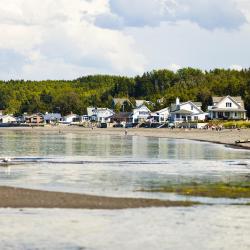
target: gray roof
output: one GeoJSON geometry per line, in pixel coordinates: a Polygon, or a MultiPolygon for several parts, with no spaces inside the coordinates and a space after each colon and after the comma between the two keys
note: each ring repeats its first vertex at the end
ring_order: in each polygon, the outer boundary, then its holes
{"type": "MultiPolygon", "coordinates": [[[[242,108],[243,107],[244,109],[244,103],[241,96],[229,96],[229,97],[235,101],[235,102],[240,104],[242,108]]],[[[212,98],[213,102],[214,103],[218,103],[223,100],[223,99],[227,97],[228,96],[222,96],[220,97],[214,97],[212,98]]]]}
{"type": "Polygon", "coordinates": [[[187,110],[179,110],[171,113],[176,114],[183,114],[188,115],[192,114],[192,112],[187,110]]]}

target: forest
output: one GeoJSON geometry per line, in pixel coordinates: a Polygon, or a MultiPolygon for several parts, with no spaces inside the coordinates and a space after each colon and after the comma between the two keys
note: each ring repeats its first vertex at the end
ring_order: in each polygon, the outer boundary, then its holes
{"type": "MultiPolygon", "coordinates": [[[[106,75],[98,75],[86,76],[71,80],[55,80],[33,81],[18,80],[0,81],[0,108],[5,113],[18,115],[25,112],[29,113],[40,112],[59,112],[65,115],[71,112],[79,114],[85,114],[87,106],[112,108],[113,98],[129,98],[132,104],[137,99],[142,99],[150,101],[156,104],[149,107],[152,111],[158,110],[167,106],[174,101],[177,96],[183,101],[189,100],[202,102],[204,111],[208,105],[212,105],[212,96],[223,96],[227,95],[236,96],[242,96],[249,116],[250,116],[250,69],[245,69],[241,71],[220,69],[216,69],[209,71],[204,71],[192,68],[184,68],[175,72],[165,69],[159,70],[155,70],[133,77],[106,75]],[[157,101],[161,98],[161,102],[157,101]]],[[[117,112],[122,107],[114,107],[117,112]]],[[[127,109],[132,109],[128,105],[127,109]]]]}

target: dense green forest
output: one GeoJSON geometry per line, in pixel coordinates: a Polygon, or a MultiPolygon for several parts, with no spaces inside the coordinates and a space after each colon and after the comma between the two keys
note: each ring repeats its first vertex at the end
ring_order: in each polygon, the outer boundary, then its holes
{"type": "Polygon", "coordinates": [[[5,113],[18,114],[25,112],[31,113],[36,112],[60,112],[65,115],[71,111],[80,114],[85,114],[87,106],[102,107],[112,107],[112,101],[114,97],[128,97],[133,104],[135,99],[142,99],[149,100],[157,105],[150,107],[153,111],[167,106],[174,101],[177,96],[183,101],[191,100],[196,101],[202,101],[204,110],[211,104],[212,96],[222,96],[227,95],[238,96],[242,96],[249,116],[250,114],[250,69],[240,71],[219,69],[204,72],[198,69],[189,68],[185,68],[177,71],[176,73],[169,70],[155,70],[151,72],[147,72],[140,76],[132,77],[113,76],[105,75],[96,75],[83,77],[70,81],[59,80],[33,81],[16,80],[4,81],[0,81],[0,107],[5,113]],[[162,103],[156,102],[162,98],[162,103]]]}

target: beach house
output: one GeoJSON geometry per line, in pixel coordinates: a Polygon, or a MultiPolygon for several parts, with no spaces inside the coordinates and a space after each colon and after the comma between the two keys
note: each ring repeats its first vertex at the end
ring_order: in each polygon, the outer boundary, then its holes
{"type": "Polygon", "coordinates": [[[44,115],[40,113],[34,113],[36,114],[29,115],[25,115],[25,123],[33,125],[43,124],[44,122],[44,115]]]}
{"type": "Polygon", "coordinates": [[[237,120],[246,119],[246,112],[243,100],[240,96],[233,97],[228,95],[229,96],[217,97],[213,97],[213,105],[208,107],[208,111],[210,119],[230,119],[237,120]]]}
{"type": "Polygon", "coordinates": [[[195,102],[191,101],[183,102],[181,103],[179,98],[177,97],[175,103],[171,104],[170,109],[170,122],[177,123],[184,122],[199,121],[203,121],[208,117],[208,113],[205,113],[201,108],[202,104],[199,102],[195,102]]]}
{"type": "Polygon", "coordinates": [[[104,123],[109,123],[114,114],[115,114],[113,110],[106,108],[100,108],[88,107],[87,110],[88,115],[92,121],[94,121],[104,123]]]}
{"type": "Polygon", "coordinates": [[[0,115],[0,123],[3,124],[12,124],[17,122],[17,119],[12,115],[0,115]]]}
{"type": "Polygon", "coordinates": [[[57,123],[61,121],[62,121],[62,117],[60,113],[50,113],[46,112],[44,116],[45,123],[49,124],[53,123],[57,123]]]}
{"type": "Polygon", "coordinates": [[[148,109],[146,105],[143,104],[138,107],[134,109],[133,108],[132,121],[134,123],[139,123],[147,121],[150,117],[150,115],[151,111],[148,109]]]}

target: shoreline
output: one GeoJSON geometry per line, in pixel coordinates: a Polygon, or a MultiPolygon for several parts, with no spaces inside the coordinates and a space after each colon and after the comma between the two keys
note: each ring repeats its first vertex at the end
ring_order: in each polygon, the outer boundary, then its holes
{"type": "MultiPolygon", "coordinates": [[[[203,142],[207,142],[217,144],[221,144],[230,147],[238,149],[250,149],[250,143],[235,143],[235,141],[250,140],[250,129],[243,129],[239,130],[235,129],[225,129],[221,131],[208,130],[192,129],[191,130],[185,129],[177,129],[159,128],[161,129],[153,128],[155,129],[147,128],[131,128],[127,129],[127,136],[139,136],[160,138],[177,139],[184,139],[203,142]]],[[[60,134],[69,133],[78,133],[90,135],[106,135],[125,136],[125,128],[94,128],[94,129],[75,126],[64,126],[62,125],[53,127],[52,126],[38,127],[12,127],[0,128],[0,133],[15,131],[18,132],[47,133],[56,133],[60,134]]]]}
{"type": "Polygon", "coordinates": [[[155,199],[133,198],[119,198],[99,196],[80,194],[61,192],[47,191],[10,187],[4,186],[0,186],[0,208],[47,208],[76,209],[121,209],[138,208],[161,207],[188,207],[201,204],[200,203],[188,201],[167,201],[155,199]]]}

